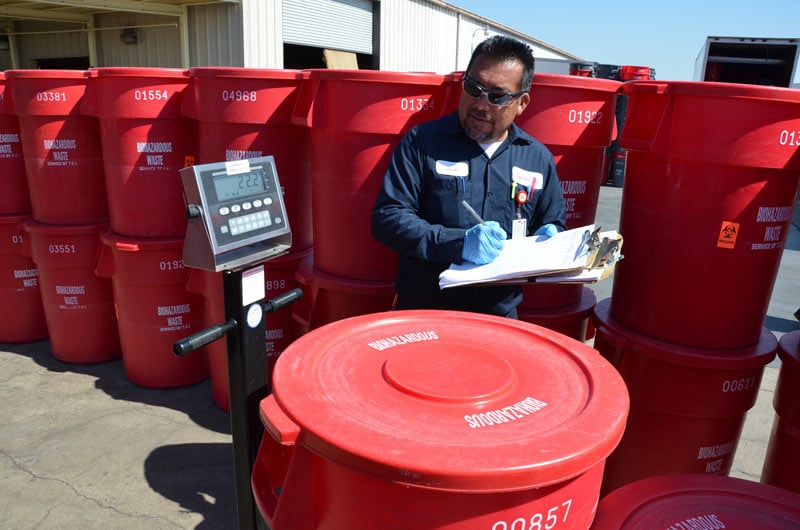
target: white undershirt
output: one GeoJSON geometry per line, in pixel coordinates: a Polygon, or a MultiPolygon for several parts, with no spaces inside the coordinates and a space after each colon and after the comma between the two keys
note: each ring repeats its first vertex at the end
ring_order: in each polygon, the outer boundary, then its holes
{"type": "Polygon", "coordinates": [[[502,143],[502,141],[496,141],[498,142],[480,143],[478,144],[481,146],[488,158],[491,158],[496,150],[502,143]]]}

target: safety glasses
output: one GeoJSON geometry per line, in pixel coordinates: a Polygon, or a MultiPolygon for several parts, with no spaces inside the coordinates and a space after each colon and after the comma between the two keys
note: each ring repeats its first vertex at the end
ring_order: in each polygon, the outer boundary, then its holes
{"type": "Polygon", "coordinates": [[[463,79],[463,92],[473,98],[478,99],[485,93],[490,104],[498,106],[507,106],[516,98],[525,93],[525,92],[512,93],[499,90],[490,90],[468,76],[465,75],[463,79]]]}

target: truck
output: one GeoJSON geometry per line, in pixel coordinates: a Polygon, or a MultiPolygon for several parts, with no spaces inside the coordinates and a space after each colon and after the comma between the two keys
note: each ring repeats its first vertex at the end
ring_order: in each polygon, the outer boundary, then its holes
{"type": "Polygon", "coordinates": [[[800,38],[769,38],[708,36],[695,61],[694,80],[750,84],[784,87],[800,87],[796,78],[798,62],[800,62],[800,38]]]}

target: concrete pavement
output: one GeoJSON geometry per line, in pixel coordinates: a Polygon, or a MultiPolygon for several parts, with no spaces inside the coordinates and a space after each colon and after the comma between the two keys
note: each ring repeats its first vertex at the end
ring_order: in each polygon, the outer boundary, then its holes
{"type": "MultiPolygon", "coordinates": [[[[94,365],[67,365],[52,358],[47,341],[25,344],[0,344],[0,518],[3,529],[85,529],[92,528],[135,529],[227,529],[236,527],[236,509],[229,416],[213,403],[210,380],[183,388],[167,390],[144,389],[126,380],[120,360],[94,365]]],[[[779,365],[777,359],[766,368],[757,403],[748,413],[731,475],[758,481],[773,419],[772,399],[779,365]]],[[[765,325],[778,336],[800,328],[792,314],[800,304],[800,232],[795,222],[788,239],[765,325]]],[[[607,229],[618,228],[621,188],[602,187],[596,222],[607,229]]],[[[610,297],[612,285],[610,278],[594,286],[598,301],[610,297]]]]}

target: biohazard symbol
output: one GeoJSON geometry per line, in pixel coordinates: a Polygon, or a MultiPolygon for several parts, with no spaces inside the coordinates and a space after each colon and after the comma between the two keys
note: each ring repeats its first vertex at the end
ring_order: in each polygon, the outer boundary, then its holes
{"type": "Polygon", "coordinates": [[[721,248],[733,249],[735,246],[739,231],[740,223],[728,222],[723,222],[719,234],[717,246],[721,248]]]}

